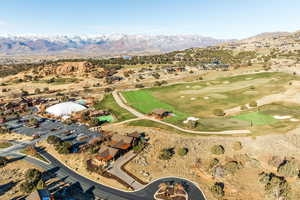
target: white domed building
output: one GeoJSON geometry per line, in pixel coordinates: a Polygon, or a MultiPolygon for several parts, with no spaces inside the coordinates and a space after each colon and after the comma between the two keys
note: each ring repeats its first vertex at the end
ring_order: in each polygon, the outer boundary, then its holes
{"type": "Polygon", "coordinates": [[[80,104],[72,102],[63,102],[65,103],[61,103],[48,107],[46,110],[46,112],[57,117],[61,117],[73,115],[71,114],[82,111],[88,108],[80,104]]]}

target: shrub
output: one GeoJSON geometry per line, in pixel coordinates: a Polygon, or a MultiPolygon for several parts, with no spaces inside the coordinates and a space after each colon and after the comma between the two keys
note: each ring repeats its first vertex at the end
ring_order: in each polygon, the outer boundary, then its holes
{"type": "Polygon", "coordinates": [[[240,108],[240,110],[247,110],[249,108],[245,105],[242,105],[240,108]]]}
{"type": "Polygon", "coordinates": [[[42,91],[38,88],[37,87],[34,91],[35,94],[40,94],[41,92],[42,91]]]}
{"type": "Polygon", "coordinates": [[[214,145],[211,149],[211,151],[213,154],[220,155],[225,153],[225,150],[223,146],[221,145],[214,145]]]}
{"type": "Polygon", "coordinates": [[[241,142],[239,141],[237,141],[233,143],[232,148],[236,151],[238,151],[242,149],[243,147],[241,142]]]}
{"type": "Polygon", "coordinates": [[[58,137],[54,135],[50,135],[52,136],[48,136],[47,141],[47,143],[52,144],[56,144],[61,142],[61,139],[58,137]]]}
{"type": "Polygon", "coordinates": [[[146,144],[147,143],[143,140],[141,140],[137,143],[139,144],[136,144],[133,148],[134,152],[136,153],[140,152],[145,148],[146,144]]]}
{"type": "Polygon", "coordinates": [[[136,83],[135,88],[143,88],[146,87],[142,84],[137,84],[136,83]]]}
{"type": "Polygon", "coordinates": [[[36,189],[41,190],[46,188],[46,184],[45,183],[42,179],[40,179],[37,184],[36,187],[36,189]]]}
{"type": "Polygon", "coordinates": [[[249,104],[250,107],[257,107],[257,102],[255,101],[251,101],[249,104]]]}
{"type": "Polygon", "coordinates": [[[226,175],[232,175],[234,174],[242,167],[240,163],[236,161],[229,161],[231,162],[227,162],[224,166],[224,170],[226,175]]]}
{"type": "Polygon", "coordinates": [[[216,182],[210,189],[212,193],[215,198],[222,198],[225,194],[224,189],[224,185],[225,184],[216,182]]]}
{"type": "Polygon", "coordinates": [[[104,91],[106,93],[112,92],[114,90],[111,88],[105,88],[104,91]]]}
{"type": "Polygon", "coordinates": [[[209,170],[216,166],[219,162],[220,161],[216,158],[214,158],[210,160],[208,166],[208,170],[209,170]]]}
{"type": "Polygon", "coordinates": [[[37,119],[36,118],[32,118],[28,121],[27,125],[30,126],[31,126],[35,127],[39,125],[39,123],[37,119]]]}
{"type": "Polygon", "coordinates": [[[89,123],[90,123],[91,126],[96,126],[100,125],[100,123],[98,119],[96,118],[91,118],[89,123]]]}
{"type": "Polygon", "coordinates": [[[55,147],[56,151],[60,154],[66,154],[70,153],[72,148],[72,144],[69,142],[60,142],[59,144],[55,145],[55,147]]]}
{"type": "Polygon", "coordinates": [[[278,172],[279,173],[285,176],[289,177],[293,177],[298,176],[299,172],[299,170],[297,164],[294,160],[288,161],[289,160],[285,160],[282,164],[280,164],[277,170],[278,172]]]}
{"type": "Polygon", "coordinates": [[[271,179],[270,174],[265,173],[261,173],[259,176],[259,182],[265,184],[267,184],[270,180],[271,179]]]}
{"type": "Polygon", "coordinates": [[[0,156],[0,167],[4,167],[8,162],[8,159],[5,157],[0,156]]]}
{"type": "Polygon", "coordinates": [[[42,177],[42,173],[38,170],[33,168],[34,169],[28,169],[25,173],[25,177],[26,181],[33,183],[35,186],[41,178],[42,177]]]}
{"type": "Polygon", "coordinates": [[[163,160],[167,160],[171,159],[174,154],[174,149],[172,148],[164,148],[166,149],[162,149],[159,156],[159,159],[163,160]]]}
{"type": "Polygon", "coordinates": [[[49,92],[49,88],[47,87],[46,86],[43,90],[44,93],[48,93],[49,92]]]}
{"type": "Polygon", "coordinates": [[[214,115],[219,116],[224,116],[225,114],[225,112],[221,109],[215,109],[213,112],[214,115]]]}
{"type": "Polygon", "coordinates": [[[28,193],[27,194],[32,192],[34,190],[35,186],[32,182],[24,181],[24,182],[20,184],[20,191],[24,193],[28,193]]]}
{"type": "Polygon", "coordinates": [[[188,151],[188,149],[184,147],[183,148],[179,148],[177,152],[178,155],[183,156],[187,155],[188,151]]]}
{"type": "Polygon", "coordinates": [[[284,177],[281,177],[276,175],[272,173],[263,173],[261,174],[260,175],[260,179],[259,181],[264,184],[265,184],[265,187],[264,187],[266,195],[271,196],[273,200],[274,199],[290,199],[290,195],[291,189],[284,177]]]}

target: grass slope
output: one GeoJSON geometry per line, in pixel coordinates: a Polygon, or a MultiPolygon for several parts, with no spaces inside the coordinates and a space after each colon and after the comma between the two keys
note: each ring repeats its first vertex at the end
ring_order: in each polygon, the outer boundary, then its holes
{"type": "Polygon", "coordinates": [[[113,94],[109,94],[105,96],[102,101],[97,102],[94,106],[96,110],[97,108],[98,110],[102,109],[106,109],[111,111],[113,115],[117,118],[117,121],[123,121],[135,118],[136,117],[125,109],[121,108],[115,101],[112,95],[113,94]]]}
{"type": "Polygon", "coordinates": [[[146,90],[139,90],[135,91],[129,91],[123,92],[123,96],[125,97],[130,106],[134,107],[136,109],[141,112],[146,114],[151,113],[151,111],[157,108],[161,108],[171,112],[176,115],[175,116],[165,119],[165,121],[174,122],[183,120],[188,117],[188,115],[184,113],[179,111],[174,107],[156,98],[152,95],[150,91],[146,90]]]}

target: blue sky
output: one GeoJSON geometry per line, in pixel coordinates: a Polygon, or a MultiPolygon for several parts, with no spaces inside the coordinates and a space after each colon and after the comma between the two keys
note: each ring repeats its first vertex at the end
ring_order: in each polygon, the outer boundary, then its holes
{"type": "Polygon", "coordinates": [[[59,34],[80,35],[120,33],[133,34],[197,34],[219,38],[242,38],[254,35],[261,32],[282,31],[295,31],[300,29],[300,0],[1,0],[0,13],[0,34],[30,34],[53,35],[59,34]]]}

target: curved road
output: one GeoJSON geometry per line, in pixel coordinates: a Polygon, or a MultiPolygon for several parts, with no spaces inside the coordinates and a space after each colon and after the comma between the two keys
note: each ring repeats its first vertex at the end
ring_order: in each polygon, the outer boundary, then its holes
{"type": "Polygon", "coordinates": [[[125,104],[120,96],[121,94],[120,95],[117,91],[113,91],[112,94],[115,100],[119,106],[125,109],[140,119],[144,119],[149,120],[162,124],[166,125],[181,131],[184,132],[196,134],[203,134],[222,135],[243,134],[249,134],[252,132],[248,130],[237,130],[219,131],[212,132],[204,131],[196,131],[184,129],[175,125],[159,120],[149,117],[141,113],[129,106],[125,104]]]}
{"type": "Polygon", "coordinates": [[[84,190],[88,190],[92,192],[95,196],[109,200],[153,200],[153,196],[157,190],[160,183],[165,182],[173,182],[180,183],[184,185],[189,195],[189,200],[206,200],[205,196],[197,186],[192,182],[187,180],[174,177],[164,178],[154,181],[146,186],[142,189],[137,191],[132,192],[128,192],[109,187],[95,182],[82,176],[78,174],[61,163],[47,152],[44,151],[39,153],[51,163],[49,164],[31,157],[25,156],[21,154],[15,153],[10,153],[2,154],[2,156],[11,156],[16,158],[23,159],[37,166],[42,168],[55,175],[59,178],[65,178],[65,182],[75,183],[79,183],[84,190]]]}

